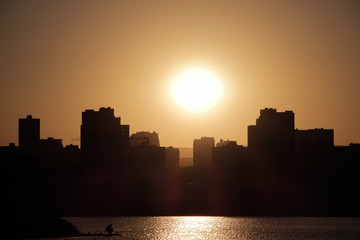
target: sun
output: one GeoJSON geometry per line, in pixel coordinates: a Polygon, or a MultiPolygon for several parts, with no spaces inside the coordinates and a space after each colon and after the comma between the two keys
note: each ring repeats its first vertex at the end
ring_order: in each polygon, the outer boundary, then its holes
{"type": "Polygon", "coordinates": [[[193,112],[202,112],[210,109],[216,105],[221,99],[223,94],[223,87],[222,83],[218,77],[213,73],[207,69],[203,68],[191,68],[184,71],[174,78],[171,88],[171,94],[176,103],[181,107],[186,110],[193,112]]]}

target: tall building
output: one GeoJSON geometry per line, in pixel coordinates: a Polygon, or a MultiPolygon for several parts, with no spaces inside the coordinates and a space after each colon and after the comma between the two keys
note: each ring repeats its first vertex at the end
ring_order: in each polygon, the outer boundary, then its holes
{"type": "Polygon", "coordinates": [[[120,157],[122,150],[123,149],[129,146],[129,125],[121,125],[120,117],[116,118],[114,115],[114,109],[109,107],[107,108],[102,107],[98,111],[90,110],[86,110],[82,114],[81,137],[81,150],[84,161],[95,163],[101,163],[107,160],[114,160],[120,157]]]}
{"type": "Polygon", "coordinates": [[[195,139],[193,143],[193,157],[194,167],[198,168],[201,167],[210,167],[212,163],[212,148],[215,147],[215,141],[213,137],[201,137],[201,139],[195,139]]]}
{"type": "Polygon", "coordinates": [[[254,155],[257,160],[274,164],[277,163],[289,163],[293,161],[294,157],[294,113],[291,111],[279,112],[275,109],[269,108],[260,110],[260,116],[256,121],[256,125],[248,126],[248,145],[249,149],[254,155]]]}
{"type": "Polygon", "coordinates": [[[33,119],[31,115],[29,115],[24,119],[19,118],[19,146],[21,150],[26,152],[29,153],[34,153],[38,151],[40,140],[40,119],[35,119],[34,117],[33,119]]]}

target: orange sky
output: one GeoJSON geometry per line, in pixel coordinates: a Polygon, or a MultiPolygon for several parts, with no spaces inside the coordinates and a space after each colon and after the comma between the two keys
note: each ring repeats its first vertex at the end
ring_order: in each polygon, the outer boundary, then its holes
{"type": "Polygon", "coordinates": [[[64,144],[77,143],[70,139],[80,137],[81,112],[87,109],[97,109],[102,106],[114,108],[116,116],[121,116],[123,124],[129,124],[131,133],[144,130],[159,132],[161,146],[192,146],[193,139],[203,136],[235,140],[240,144],[247,145],[247,126],[255,123],[261,108],[272,107],[280,111],[291,110],[295,111],[295,124],[297,128],[304,129],[325,127],[335,129],[335,144],[346,145],[352,142],[360,142],[360,13],[360,3],[356,1],[212,1],[208,0],[186,1],[129,1],[36,1],[0,1],[0,145],[18,141],[18,118],[31,114],[41,120],[41,137],[62,138],[64,144]],[[169,90],[171,82],[180,71],[193,66],[207,67],[222,79],[225,89],[223,101],[210,111],[199,114],[186,112],[175,104],[171,98],[169,90]]]}

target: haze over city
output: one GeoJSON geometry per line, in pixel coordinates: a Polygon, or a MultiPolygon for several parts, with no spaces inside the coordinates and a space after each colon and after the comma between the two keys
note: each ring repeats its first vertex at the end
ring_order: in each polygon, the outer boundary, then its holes
{"type": "Polygon", "coordinates": [[[158,131],[161,146],[191,147],[194,139],[205,135],[221,139],[236,140],[238,144],[247,145],[247,125],[254,125],[260,109],[267,107],[276,107],[279,111],[292,110],[296,113],[295,127],[300,129],[321,128],[335,129],[334,136],[335,145],[347,145],[351,142],[360,142],[360,112],[357,107],[360,100],[360,44],[359,14],[360,4],[355,1],[137,1],[1,1],[0,6],[0,104],[2,111],[0,118],[0,145],[4,146],[11,142],[18,144],[18,120],[30,114],[41,119],[41,138],[51,137],[62,138],[64,144],[80,144],[70,140],[80,138],[81,111],[107,106],[113,107],[123,123],[130,125],[130,133],[141,131],[158,131]],[[188,111],[177,104],[171,96],[171,87],[174,80],[180,73],[192,68],[204,68],[217,76],[223,87],[222,97],[214,106],[204,111],[188,111]]]}

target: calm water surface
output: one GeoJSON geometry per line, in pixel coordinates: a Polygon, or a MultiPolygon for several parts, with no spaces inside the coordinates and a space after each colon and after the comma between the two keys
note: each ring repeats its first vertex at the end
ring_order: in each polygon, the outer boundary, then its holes
{"type": "Polygon", "coordinates": [[[93,218],[85,217],[65,217],[64,219],[74,225],[81,233],[85,234],[89,233],[94,235],[100,233],[105,233],[105,227],[111,223],[114,229],[114,233],[122,234],[119,236],[86,236],[76,237],[76,239],[160,239],[164,240],[171,239],[217,239],[264,240],[318,240],[322,239],[327,240],[360,240],[360,218],[302,218],[294,217],[288,218],[278,217],[274,218],[264,217],[99,217],[93,218]]]}

